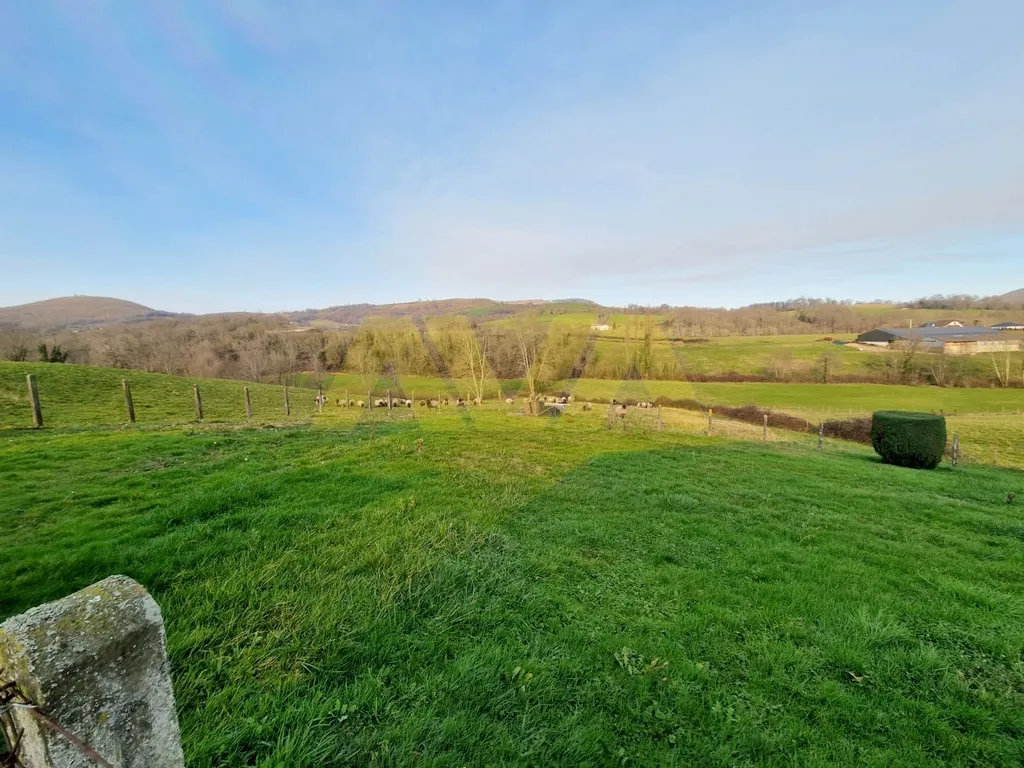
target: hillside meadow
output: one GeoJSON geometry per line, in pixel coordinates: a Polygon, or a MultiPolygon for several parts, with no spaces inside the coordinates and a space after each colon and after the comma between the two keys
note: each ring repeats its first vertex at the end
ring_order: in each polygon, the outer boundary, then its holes
{"type": "Polygon", "coordinates": [[[892,409],[950,413],[1011,412],[1024,411],[1024,389],[970,388],[868,384],[804,384],[757,382],[744,383],[649,381],[612,381],[597,379],[581,379],[574,381],[555,382],[551,387],[552,391],[571,391],[579,399],[644,398],[696,399],[702,403],[739,406],[749,404],[795,413],[822,415],[867,415],[876,410],[892,409]]]}
{"type": "MultiPolygon", "coordinates": [[[[353,374],[326,374],[321,379],[328,402],[322,414],[316,412],[311,374],[296,378],[307,386],[290,388],[291,416],[284,416],[284,387],[214,379],[190,379],[102,368],[38,363],[0,363],[0,429],[31,427],[31,413],[26,392],[25,373],[36,374],[46,427],[120,426],[127,422],[121,387],[122,377],[131,381],[138,427],[194,423],[192,385],[199,384],[202,393],[205,423],[245,423],[244,387],[249,385],[254,423],[349,423],[363,418],[361,414],[348,412],[335,405],[339,399],[365,399],[366,379],[353,374]]],[[[700,402],[705,405],[754,405],[800,416],[809,420],[866,416],[875,410],[894,409],[945,412],[950,433],[960,433],[966,460],[1024,468],[1024,389],[978,389],[849,384],[697,383],[662,381],[612,381],[584,379],[573,382],[555,382],[551,391],[572,391],[578,400],[577,414],[584,400],[645,400],[659,397],[700,402]]],[[[423,399],[467,394],[465,384],[431,377],[374,378],[372,388],[378,396],[391,389],[394,394],[423,399]]],[[[661,421],[666,428],[699,433],[706,428],[706,419],[699,412],[664,408],[661,421]]],[[[489,409],[510,410],[496,395],[518,394],[520,381],[490,381],[485,388],[489,409]]],[[[758,439],[759,427],[718,419],[718,431],[742,439],[758,439]]],[[[512,409],[522,409],[518,400],[512,409]]]]}
{"type": "MultiPolygon", "coordinates": [[[[99,367],[61,364],[0,362],[0,427],[30,427],[32,423],[27,391],[26,374],[35,374],[45,425],[55,427],[113,425],[128,422],[121,383],[126,378],[131,384],[137,423],[143,425],[184,423],[195,420],[193,386],[200,386],[205,422],[245,420],[244,388],[248,386],[254,415],[284,421],[284,387],[231,380],[176,377],[99,367]]],[[[308,419],[315,411],[315,393],[308,389],[292,388],[289,399],[292,420],[308,419]]]]}
{"type": "Polygon", "coordinates": [[[354,410],[310,425],[10,432],[0,438],[0,523],[0,619],[116,572],[146,583],[162,607],[187,759],[190,766],[674,764],[1018,765],[1024,758],[1022,649],[1024,645],[1024,529],[1007,494],[1024,495],[1024,474],[972,466],[920,472],[881,465],[867,449],[832,442],[820,453],[802,436],[762,444],[682,433],[608,430],[599,412],[529,420],[487,408],[386,423],[354,410]]]}

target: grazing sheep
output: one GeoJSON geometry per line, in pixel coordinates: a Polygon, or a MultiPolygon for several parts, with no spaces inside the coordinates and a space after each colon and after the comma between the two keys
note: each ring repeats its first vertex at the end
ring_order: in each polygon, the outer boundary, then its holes
{"type": "Polygon", "coordinates": [[[377,399],[375,402],[375,407],[387,407],[387,400],[383,399],[377,399]]]}
{"type": "Polygon", "coordinates": [[[358,408],[364,408],[365,404],[363,400],[359,400],[356,404],[358,408]]]}
{"type": "Polygon", "coordinates": [[[357,402],[353,399],[349,399],[348,402],[348,406],[351,407],[355,407],[356,403],[357,402]]]}
{"type": "Polygon", "coordinates": [[[340,407],[342,404],[341,400],[342,399],[338,398],[336,400],[336,406],[340,407]]]}
{"type": "Polygon", "coordinates": [[[565,404],[569,403],[567,397],[562,396],[564,397],[559,397],[556,399],[556,403],[561,404],[565,404]]]}
{"type": "Polygon", "coordinates": [[[482,404],[482,399],[478,397],[473,399],[473,404],[478,406],[482,404]]]}
{"type": "Polygon", "coordinates": [[[425,401],[421,399],[418,402],[419,407],[423,407],[426,405],[425,401]]]}
{"type": "Polygon", "coordinates": [[[620,418],[625,418],[627,414],[627,406],[620,404],[615,407],[615,415],[620,418]]]}
{"type": "Polygon", "coordinates": [[[592,409],[592,404],[589,402],[585,402],[583,405],[583,410],[586,411],[591,411],[592,409]]]}
{"type": "Polygon", "coordinates": [[[510,397],[509,397],[505,399],[505,403],[509,405],[513,405],[515,401],[514,402],[514,398],[510,397]]]}
{"type": "Polygon", "coordinates": [[[573,395],[569,395],[566,399],[567,403],[571,404],[575,402],[575,399],[573,395]]]}

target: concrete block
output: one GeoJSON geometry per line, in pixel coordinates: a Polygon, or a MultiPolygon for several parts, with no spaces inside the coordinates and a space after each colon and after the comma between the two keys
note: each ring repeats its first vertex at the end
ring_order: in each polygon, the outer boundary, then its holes
{"type": "MultiPolygon", "coordinates": [[[[113,576],[60,600],[34,608],[0,625],[0,680],[15,682],[22,697],[97,752],[105,760],[118,768],[183,768],[184,762],[167,658],[163,621],[158,605],[140,584],[125,576],[113,576]]],[[[23,706],[12,709],[14,727],[23,732],[20,759],[27,768],[95,768],[96,763],[23,706]]]]}

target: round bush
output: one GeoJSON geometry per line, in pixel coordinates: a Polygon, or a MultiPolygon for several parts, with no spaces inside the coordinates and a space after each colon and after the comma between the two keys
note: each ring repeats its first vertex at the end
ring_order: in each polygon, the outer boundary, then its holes
{"type": "Polygon", "coordinates": [[[871,445],[886,463],[906,467],[932,469],[938,465],[944,455],[947,435],[944,415],[898,411],[881,411],[873,414],[871,429],[871,445]]]}

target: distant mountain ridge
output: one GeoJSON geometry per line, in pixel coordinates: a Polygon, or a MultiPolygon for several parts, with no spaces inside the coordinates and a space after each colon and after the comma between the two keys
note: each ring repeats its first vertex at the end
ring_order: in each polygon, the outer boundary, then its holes
{"type": "Polygon", "coordinates": [[[89,327],[119,323],[143,321],[163,317],[173,317],[175,313],[160,311],[137,303],[111,297],[73,296],[43,300],[15,306],[0,308],[0,326],[29,330],[53,330],[72,327],[89,327]]]}
{"type": "MultiPolygon", "coordinates": [[[[500,301],[484,298],[457,298],[383,304],[354,304],[267,313],[255,312],[228,312],[194,315],[157,310],[134,302],[109,297],[71,296],[0,308],[0,328],[30,331],[54,331],[67,328],[81,328],[140,322],[169,317],[210,317],[234,315],[249,315],[276,316],[299,326],[341,327],[358,325],[368,318],[415,318],[448,315],[462,315],[484,322],[513,316],[527,309],[560,314],[568,312],[607,313],[616,310],[587,299],[575,298],[556,300],[531,299],[500,301]]],[[[991,298],[1019,306],[1024,304],[1024,288],[991,298]]]]}

